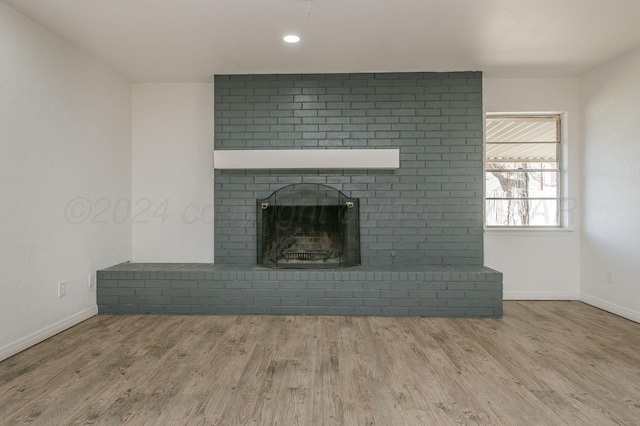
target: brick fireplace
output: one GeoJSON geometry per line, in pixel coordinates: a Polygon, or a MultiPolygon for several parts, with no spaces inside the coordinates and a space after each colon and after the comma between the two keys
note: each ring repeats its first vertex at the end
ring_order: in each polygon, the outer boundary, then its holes
{"type": "Polygon", "coordinates": [[[215,76],[215,148],[218,152],[226,150],[359,149],[399,149],[400,166],[397,170],[357,169],[296,169],[295,163],[288,169],[215,170],[215,264],[189,265],[166,265],[122,264],[99,272],[98,306],[102,313],[182,313],[459,316],[496,317],[502,316],[502,274],[483,266],[483,138],[482,75],[478,72],[416,73],[215,76]],[[360,265],[338,270],[271,270],[258,265],[259,215],[256,202],[289,185],[325,185],[359,201],[360,265]]]}
{"type": "Polygon", "coordinates": [[[362,264],[368,266],[483,265],[483,129],[481,73],[415,73],[379,74],[215,76],[215,150],[303,149],[318,148],[399,148],[401,167],[397,170],[296,170],[294,163],[291,170],[215,170],[215,264],[254,264],[256,257],[256,214],[253,208],[254,200],[266,197],[286,184],[309,183],[329,185],[351,197],[360,199],[362,264]]]}

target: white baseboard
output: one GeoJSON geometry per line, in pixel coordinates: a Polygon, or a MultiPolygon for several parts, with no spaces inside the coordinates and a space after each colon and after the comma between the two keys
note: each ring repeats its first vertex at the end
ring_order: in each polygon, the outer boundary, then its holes
{"type": "Polygon", "coordinates": [[[583,294],[581,294],[579,300],[583,302],[601,309],[630,320],[636,322],[640,323],[640,312],[629,309],[616,304],[598,298],[583,294]]]}
{"type": "Polygon", "coordinates": [[[507,291],[503,291],[503,300],[579,300],[579,296],[577,293],[561,292],[523,292],[515,291],[511,292],[507,291]]]}
{"type": "Polygon", "coordinates": [[[36,332],[0,348],[0,361],[8,358],[65,330],[81,322],[98,314],[98,310],[97,306],[93,306],[56,323],[50,325],[36,332]]]}

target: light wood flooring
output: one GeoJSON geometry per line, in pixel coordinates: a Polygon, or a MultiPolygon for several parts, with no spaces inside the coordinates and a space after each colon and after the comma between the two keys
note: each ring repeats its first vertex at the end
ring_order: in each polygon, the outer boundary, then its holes
{"type": "Polygon", "coordinates": [[[640,325],[578,302],[522,302],[506,301],[504,319],[444,319],[420,318],[264,316],[97,316],[0,363],[0,425],[63,425],[72,424],[127,425],[297,425],[453,425],[464,424],[519,425],[640,425],[640,325]]]}

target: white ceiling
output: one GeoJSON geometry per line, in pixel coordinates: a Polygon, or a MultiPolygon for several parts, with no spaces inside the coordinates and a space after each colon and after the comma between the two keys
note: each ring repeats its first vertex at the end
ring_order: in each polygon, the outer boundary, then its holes
{"type": "Polygon", "coordinates": [[[210,81],[213,74],[420,71],[458,71],[479,70],[491,77],[557,77],[576,76],[640,45],[640,0],[311,0],[124,0],[2,0],[9,5],[134,81],[145,82],[210,81]],[[291,32],[299,34],[303,40],[295,46],[282,43],[282,36],[291,32]]]}

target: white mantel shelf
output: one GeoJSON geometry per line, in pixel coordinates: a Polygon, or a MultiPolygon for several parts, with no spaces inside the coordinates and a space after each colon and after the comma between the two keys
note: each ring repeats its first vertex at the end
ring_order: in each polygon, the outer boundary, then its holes
{"type": "Polygon", "coordinates": [[[399,149],[299,149],[295,150],[214,150],[214,169],[221,169],[270,170],[277,169],[380,169],[391,170],[399,168],[399,149]]]}

